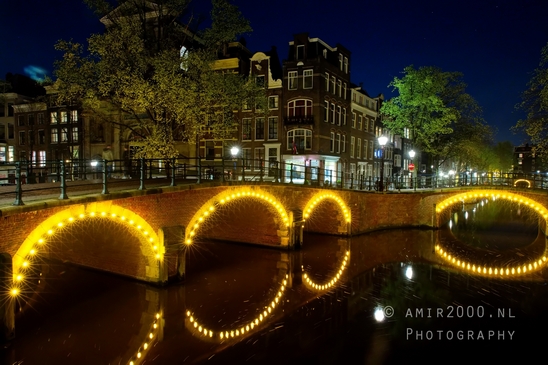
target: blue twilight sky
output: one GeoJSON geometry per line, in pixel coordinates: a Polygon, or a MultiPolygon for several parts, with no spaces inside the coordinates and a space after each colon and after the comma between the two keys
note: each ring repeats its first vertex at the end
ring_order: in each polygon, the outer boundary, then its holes
{"type": "MultiPolygon", "coordinates": [[[[445,71],[458,71],[463,73],[469,92],[484,109],[484,116],[488,123],[498,129],[497,141],[509,140],[516,144],[526,142],[525,137],[512,134],[509,129],[523,114],[514,109],[533,71],[539,64],[541,48],[548,43],[548,2],[541,0],[509,1],[471,0],[394,0],[389,2],[357,0],[278,0],[274,1],[232,0],[251,23],[254,32],[246,36],[248,48],[252,51],[266,51],[275,45],[282,60],[287,57],[288,43],[296,33],[308,32],[310,37],[318,37],[332,46],[340,43],[351,51],[351,81],[357,84],[361,82],[370,95],[375,96],[382,92],[387,98],[395,95],[387,86],[393,78],[402,76],[401,71],[407,66],[436,66],[445,71]]],[[[72,39],[84,43],[90,34],[102,31],[103,27],[91,11],[79,0],[26,0],[22,1],[0,0],[0,79],[8,72],[31,75],[52,74],[53,61],[62,56],[52,48],[58,39],[72,39]]],[[[209,0],[195,0],[191,7],[198,12],[208,11],[209,0]]]]}

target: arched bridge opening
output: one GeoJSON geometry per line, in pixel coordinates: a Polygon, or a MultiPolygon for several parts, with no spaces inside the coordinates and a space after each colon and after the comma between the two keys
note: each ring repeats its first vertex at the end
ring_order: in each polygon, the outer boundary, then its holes
{"type": "Polygon", "coordinates": [[[306,204],[303,210],[304,230],[306,232],[341,235],[350,235],[351,219],[351,210],[343,199],[335,193],[329,192],[319,192],[313,196],[306,204]]]}

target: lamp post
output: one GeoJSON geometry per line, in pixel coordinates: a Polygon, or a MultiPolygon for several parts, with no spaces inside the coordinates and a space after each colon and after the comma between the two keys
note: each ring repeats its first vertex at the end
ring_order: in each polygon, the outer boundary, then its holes
{"type": "Polygon", "coordinates": [[[413,177],[415,174],[415,169],[414,160],[415,154],[416,154],[414,150],[410,150],[409,152],[409,156],[411,160],[411,162],[409,165],[409,170],[412,174],[411,179],[411,187],[415,186],[414,187],[414,188],[416,192],[416,182],[415,180],[415,185],[413,185],[414,180],[413,177]]]}
{"type": "Polygon", "coordinates": [[[384,147],[389,139],[385,136],[381,136],[379,137],[378,138],[378,142],[381,147],[381,157],[380,176],[380,180],[379,189],[381,192],[384,191],[384,147]]]}
{"type": "Polygon", "coordinates": [[[237,146],[233,146],[230,150],[230,152],[232,156],[234,162],[233,163],[234,168],[233,169],[233,174],[232,179],[234,179],[236,171],[236,167],[237,161],[236,163],[236,158],[239,152],[239,148],[237,146]]]}

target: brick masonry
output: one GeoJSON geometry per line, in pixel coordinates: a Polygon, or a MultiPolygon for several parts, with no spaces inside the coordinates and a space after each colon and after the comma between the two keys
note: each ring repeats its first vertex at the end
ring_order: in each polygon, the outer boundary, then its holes
{"type": "MultiPolygon", "coordinates": [[[[86,205],[98,200],[111,200],[112,204],[131,210],[143,218],[156,232],[164,227],[188,226],[196,212],[218,195],[244,188],[257,192],[266,192],[279,201],[287,211],[302,211],[309,202],[320,194],[332,194],[341,198],[351,212],[351,234],[355,235],[382,229],[410,227],[435,227],[440,218],[435,215],[435,204],[462,191],[425,192],[421,193],[389,193],[383,194],[368,192],[310,188],[300,186],[265,184],[247,186],[210,184],[197,186],[185,186],[117,194],[36,204],[1,210],[0,231],[2,235],[0,250],[14,256],[27,236],[47,218],[76,204],[86,205]]],[[[82,221],[73,231],[59,234],[48,247],[49,252],[52,257],[82,265],[137,278],[145,278],[147,264],[131,231],[119,228],[114,222],[82,221]]],[[[199,228],[194,244],[199,244],[199,240],[204,237],[244,242],[280,246],[279,217],[273,207],[257,198],[243,197],[222,206],[218,205],[216,210],[199,228]]],[[[340,208],[333,199],[325,199],[315,207],[305,225],[305,230],[328,234],[341,234],[347,224],[340,208]]],[[[520,193],[548,207],[548,197],[544,194],[520,193]]],[[[176,271],[169,248],[166,259],[170,277],[176,271]]]]}

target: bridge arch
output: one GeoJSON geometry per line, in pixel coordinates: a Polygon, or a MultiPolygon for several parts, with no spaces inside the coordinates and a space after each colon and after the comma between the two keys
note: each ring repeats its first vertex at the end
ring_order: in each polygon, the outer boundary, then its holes
{"type": "MultiPolygon", "coordinates": [[[[545,247],[544,252],[536,257],[530,259],[524,260],[518,257],[510,264],[490,264],[482,263],[479,257],[470,257],[445,246],[439,239],[435,246],[435,254],[448,264],[468,273],[481,276],[504,278],[508,278],[528,274],[543,268],[546,264],[548,259],[548,245],[545,247]]],[[[502,199],[511,202],[525,205],[536,212],[545,222],[548,220],[548,209],[542,204],[532,199],[519,194],[506,191],[496,190],[473,190],[473,191],[457,194],[439,202],[436,207],[436,213],[440,214],[449,209],[456,203],[463,203],[468,200],[481,199],[502,199]]],[[[542,238],[546,241],[543,233],[542,238]]]]}
{"type": "Polygon", "coordinates": [[[271,211],[275,212],[273,219],[279,235],[281,245],[287,245],[287,237],[290,223],[288,214],[284,206],[276,197],[269,193],[259,189],[255,189],[251,187],[240,187],[242,188],[230,189],[222,192],[210,199],[198,209],[190,220],[185,232],[185,243],[190,246],[196,237],[198,232],[205,222],[213,216],[218,209],[235,201],[250,198],[267,205],[271,211]]]}
{"type": "Polygon", "coordinates": [[[13,296],[18,295],[22,290],[25,284],[25,273],[32,267],[33,263],[38,262],[40,254],[47,252],[48,240],[57,234],[61,234],[64,228],[79,221],[97,219],[108,219],[128,227],[139,241],[142,252],[147,264],[147,281],[157,281],[159,274],[159,265],[163,260],[165,249],[158,236],[149,224],[144,219],[134,212],[114,204],[110,201],[92,203],[87,205],[75,205],[54,214],[42,222],[27,236],[14,255],[12,261],[13,285],[10,291],[13,296]]]}
{"type": "Polygon", "coordinates": [[[330,200],[334,201],[339,208],[343,218],[339,222],[338,233],[343,233],[350,234],[351,215],[351,211],[344,200],[336,194],[331,192],[320,192],[316,194],[308,201],[303,210],[303,218],[305,222],[310,219],[314,211],[318,206],[321,203],[326,200],[330,200]]]}

